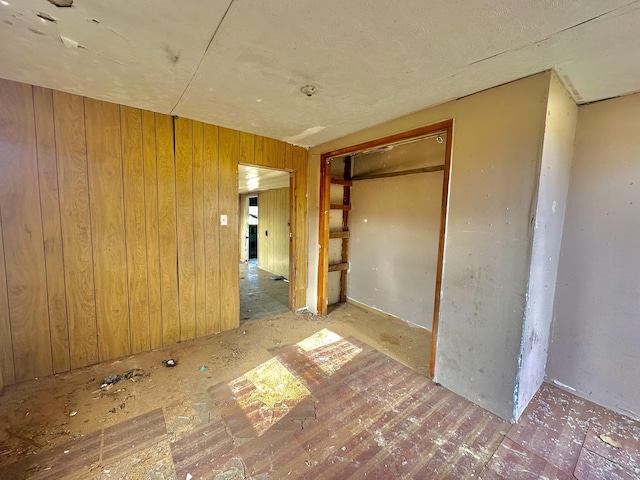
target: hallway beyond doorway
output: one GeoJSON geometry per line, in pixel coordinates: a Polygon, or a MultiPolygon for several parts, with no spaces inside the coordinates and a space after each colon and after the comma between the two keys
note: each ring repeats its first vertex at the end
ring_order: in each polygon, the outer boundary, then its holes
{"type": "Polygon", "coordinates": [[[289,287],[289,283],[282,280],[270,280],[272,274],[258,267],[257,263],[253,260],[240,264],[240,321],[256,320],[285,313],[289,311],[288,303],[289,287]]]}

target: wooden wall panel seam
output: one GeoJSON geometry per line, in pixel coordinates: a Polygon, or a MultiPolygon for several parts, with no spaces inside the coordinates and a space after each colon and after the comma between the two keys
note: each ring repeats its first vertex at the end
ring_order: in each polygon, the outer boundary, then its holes
{"type": "Polygon", "coordinates": [[[85,155],[85,161],[87,165],[87,173],[86,177],[88,198],[89,220],[89,235],[91,254],[92,257],[91,264],[93,275],[94,304],[95,314],[96,340],[97,362],[101,361],[99,350],[100,334],[98,324],[98,318],[97,295],[95,278],[96,278],[94,249],[93,220],[91,214],[91,191],[89,181],[88,162],[87,129],[86,98],[82,96],[83,109],[84,133],[85,155]]]}
{"type": "Polygon", "coordinates": [[[161,279],[159,243],[158,208],[157,146],[156,141],[156,119],[154,113],[142,111],[141,117],[142,127],[142,140],[144,173],[145,221],[145,231],[147,258],[147,276],[150,350],[162,347],[162,334],[163,330],[162,319],[161,279]]]}
{"type": "Polygon", "coordinates": [[[0,200],[3,204],[3,227],[8,304],[10,312],[15,374],[17,382],[52,373],[52,362],[48,304],[40,198],[37,157],[37,141],[35,133],[35,112],[33,104],[33,86],[2,81],[0,96],[6,121],[0,123],[0,146],[3,156],[3,175],[0,179],[0,200]]]}
{"type": "Polygon", "coordinates": [[[206,331],[205,311],[206,301],[206,288],[205,279],[206,269],[204,265],[205,260],[204,229],[204,166],[203,162],[204,158],[204,125],[200,122],[193,122],[193,176],[194,180],[193,191],[194,225],[194,247],[195,269],[195,334],[196,338],[204,336],[206,331]]]}
{"type": "Polygon", "coordinates": [[[53,92],[51,92],[52,125],[53,133],[53,138],[55,153],[55,174],[57,193],[57,200],[58,218],[60,235],[62,271],[62,276],[61,281],[63,282],[64,302],[67,338],[67,345],[68,349],[67,353],[69,368],[71,368],[71,340],[69,328],[69,318],[66,274],[65,274],[64,251],[64,237],[62,234],[62,216],[60,200],[60,193],[59,166],[59,157],[55,119],[55,104],[53,100],[53,92]]]}
{"type": "Polygon", "coordinates": [[[47,317],[49,328],[50,348],[52,372],[56,374],[53,348],[52,329],[51,319],[52,313],[51,299],[49,295],[50,289],[49,272],[50,266],[47,257],[45,235],[45,225],[43,213],[43,209],[41,173],[41,164],[40,160],[41,154],[38,138],[38,116],[36,110],[36,101],[35,88],[31,87],[34,122],[35,147],[36,153],[36,163],[38,183],[38,204],[40,207],[40,216],[43,239],[43,252],[45,276],[45,282],[47,298],[47,317]]]}
{"type": "Polygon", "coordinates": [[[9,307],[8,290],[8,280],[6,271],[5,250],[3,237],[4,233],[2,222],[2,206],[0,203],[0,245],[1,249],[0,254],[1,266],[0,274],[3,276],[0,285],[5,288],[0,288],[0,294],[4,298],[0,303],[4,311],[0,312],[4,316],[6,323],[4,327],[0,323],[0,328],[7,330],[8,335],[3,335],[0,339],[0,354],[9,358],[11,365],[5,365],[5,360],[0,356],[0,367],[3,371],[3,385],[15,384],[15,358],[13,346],[12,335],[11,315],[9,307]],[[3,341],[6,342],[5,346],[1,345],[3,341]],[[6,354],[10,351],[10,355],[6,354]]]}
{"type": "Polygon", "coordinates": [[[54,125],[58,159],[57,164],[63,259],[67,306],[67,315],[71,368],[76,368],[97,362],[97,328],[93,263],[93,253],[87,172],[86,141],[84,117],[84,99],[70,94],[53,91],[54,125]]]}
{"type": "Polygon", "coordinates": [[[96,290],[101,294],[96,298],[99,339],[99,359],[104,360],[116,358],[130,354],[129,315],[125,225],[124,216],[122,146],[120,109],[118,105],[91,99],[85,100],[88,171],[89,186],[92,197],[90,204],[94,241],[94,268],[98,273],[95,277],[96,290]]]}
{"type": "Polygon", "coordinates": [[[120,168],[122,173],[121,184],[121,189],[123,204],[123,227],[124,237],[125,267],[127,304],[127,313],[129,354],[132,354],[132,340],[131,317],[130,313],[131,305],[131,295],[129,283],[129,261],[127,253],[128,252],[126,219],[127,215],[125,184],[124,177],[125,173],[124,152],[124,141],[122,115],[122,106],[118,105],[118,109],[120,136],[120,168]]]}

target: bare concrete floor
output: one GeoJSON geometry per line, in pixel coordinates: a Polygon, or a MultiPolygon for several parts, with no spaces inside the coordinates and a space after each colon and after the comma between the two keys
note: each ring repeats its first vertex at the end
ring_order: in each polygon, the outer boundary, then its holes
{"type": "MultiPolygon", "coordinates": [[[[167,439],[135,453],[111,460],[107,466],[100,458],[78,474],[78,478],[139,478],[161,479],[176,478],[168,442],[175,441],[209,421],[213,405],[207,389],[219,383],[233,380],[274,357],[269,350],[297,343],[325,329],[344,337],[354,337],[418,372],[427,375],[430,349],[430,335],[427,331],[410,327],[402,323],[372,314],[350,305],[342,305],[323,319],[306,313],[300,314],[289,313],[261,320],[242,322],[239,329],[176,345],[153,352],[141,354],[7,387],[0,393],[0,469],[25,458],[109,428],[160,408],[166,423],[167,439]],[[122,374],[134,368],[144,369],[146,375],[129,380],[124,379],[107,390],[100,390],[101,381],[110,374],[122,374]],[[163,367],[162,360],[174,358],[179,364],[173,368],[163,367]]],[[[34,478],[43,478],[34,472],[34,478]]]]}

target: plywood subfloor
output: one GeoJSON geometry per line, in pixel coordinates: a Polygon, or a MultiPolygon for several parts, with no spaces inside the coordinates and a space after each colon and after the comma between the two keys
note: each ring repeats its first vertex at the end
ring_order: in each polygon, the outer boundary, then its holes
{"type": "Polygon", "coordinates": [[[6,388],[0,401],[0,478],[98,478],[193,479],[358,478],[486,478],[579,478],[637,478],[640,466],[640,424],[545,384],[516,426],[512,426],[426,378],[429,334],[348,306],[339,307],[326,319],[294,314],[244,323],[239,330],[185,343],[166,350],[148,353],[6,388]],[[121,373],[135,367],[144,368],[146,376],[121,381],[105,392],[97,388],[108,373],[121,373]],[[169,370],[160,363],[169,356],[178,359],[178,366],[169,370]]]}

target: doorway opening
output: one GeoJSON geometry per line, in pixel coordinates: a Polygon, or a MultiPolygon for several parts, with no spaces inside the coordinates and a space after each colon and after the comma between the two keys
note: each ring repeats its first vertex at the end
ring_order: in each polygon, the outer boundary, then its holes
{"type": "Polygon", "coordinates": [[[453,122],[448,121],[326,153],[321,156],[318,288],[318,314],[325,315],[330,304],[345,301],[386,314],[431,330],[430,376],[434,376],[443,264],[453,122]]]}
{"type": "Polygon", "coordinates": [[[290,272],[291,211],[290,198],[291,181],[289,172],[252,166],[239,165],[240,255],[240,321],[256,320],[290,311],[290,288],[289,284],[290,272]]]}

